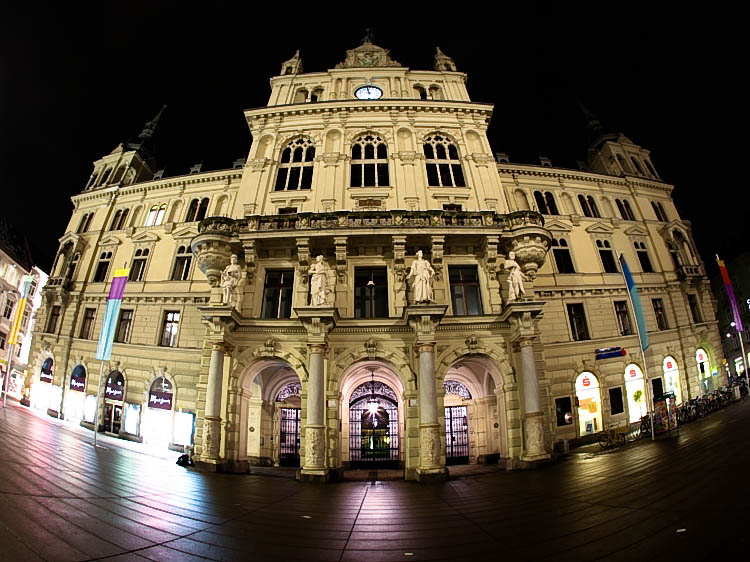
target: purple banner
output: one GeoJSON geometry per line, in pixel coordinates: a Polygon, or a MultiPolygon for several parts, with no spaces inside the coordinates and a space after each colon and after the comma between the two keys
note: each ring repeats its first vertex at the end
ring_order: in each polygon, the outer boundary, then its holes
{"type": "Polygon", "coordinates": [[[125,286],[127,281],[127,276],[122,277],[113,277],[112,283],[109,294],[108,299],[117,300],[121,300],[123,295],[125,286]]]}
{"type": "Polygon", "coordinates": [[[152,390],[149,394],[149,398],[148,407],[167,410],[172,410],[172,404],[173,394],[171,393],[156,391],[152,390]]]}

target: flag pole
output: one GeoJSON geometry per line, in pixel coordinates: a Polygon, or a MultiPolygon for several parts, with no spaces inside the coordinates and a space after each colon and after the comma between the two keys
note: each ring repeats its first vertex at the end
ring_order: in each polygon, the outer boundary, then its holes
{"type": "Polygon", "coordinates": [[[2,390],[3,396],[2,403],[2,407],[5,408],[7,404],[7,396],[9,384],[9,379],[11,375],[12,365],[12,360],[14,348],[14,344],[10,344],[9,346],[6,364],[6,372],[5,376],[3,380],[3,386],[2,390]]]}
{"type": "MultiPolygon", "coordinates": [[[[637,296],[637,289],[632,280],[629,269],[622,253],[619,253],[618,259],[621,265],[621,270],[626,283],[627,292],[630,305],[636,319],[636,329],[642,360],[644,379],[644,385],[646,393],[647,403],[647,410],[650,421],[652,442],[655,440],[653,406],[649,384],[648,371],[644,345],[643,344],[644,338],[641,331],[642,313],[639,301],[636,305],[632,291],[636,291],[637,296]]],[[[645,321],[643,327],[645,330],[645,321]]]]}
{"type": "Polygon", "coordinates": [[[99,414],[99,407],[101,396],[102,383],[104,375],[105,362],[102,359],[100,368],[99,381],[97,393],[95,414],[94,421],[94,439],[93,443],[95,448],[97,445],[98,422],[99,414]]]}

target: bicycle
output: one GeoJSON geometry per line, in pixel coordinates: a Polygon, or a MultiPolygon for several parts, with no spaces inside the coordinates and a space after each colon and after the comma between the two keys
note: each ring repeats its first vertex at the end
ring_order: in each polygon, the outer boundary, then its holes
{"type": "Polygon", "coordinates": [[[601,448],[606,448],[617,445],[618,446],[626,444],[626,437],[627,429],[623,430],[622,428],[614,428],[600,434],[598,441],[601,448]]]}

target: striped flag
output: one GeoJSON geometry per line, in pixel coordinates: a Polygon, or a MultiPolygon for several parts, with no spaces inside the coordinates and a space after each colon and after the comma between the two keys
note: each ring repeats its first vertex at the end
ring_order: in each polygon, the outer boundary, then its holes
{"type": "Polygon", "coordinates": [[[649,347],[649,342],[644,315],[641,306],[638,293],[637,288],[634,282],[629,268],[623,254],[619,253],[619,259],[630,297],[631,303],[636,319],[641,346],[644,351],[649,347]]]}
{"type": "Polygon", "coordinates": [[[97,351],[95,357],[101,360],[109,360],[111,356],[112,345],[116,330],[124,289],[128,278],[129,271],[126,267],[115,270],[110,291],[107,302],[98,343],[97,351]]]}
{"type": "Polygon", "coordinates": [[[743,330],[743,326],[740,314],[736,304],[736,302],[732,286],[725,264],[717,255],[716,258],[720,271],[721,275],[733,314],[736,329],[741,333],[743,330]]]}
{"type": "Polygon", "coordinates": [[[21,325],[30,287],[34,277],[30,275],[24,275],[22,279],[21,299],[18,302],[9,337],[8,344],[16,344],[21,325]]]}

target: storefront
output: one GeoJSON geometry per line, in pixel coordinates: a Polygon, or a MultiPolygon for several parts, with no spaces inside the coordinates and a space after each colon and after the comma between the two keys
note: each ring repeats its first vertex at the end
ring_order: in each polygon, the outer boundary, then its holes
{"type": "Polygon", "coordinates": [[[116,370],[109,373],[105,387],[104,406],[104,411],[102,425],[104,432],[110,434],[119,435],[122,428],[124,406],[125,386],[124,375],[119,371],[116,370]]]}
{"type": "Polygon", "coordinates": [[[676,360],[671,356],[667,356],[663,362],[663,372],[665,391],[674,395],[676,405],[680,405],[682,402],[682,396],[679,371],[676,360]]]}
{"type": "Polygon", "coordinates": [[[52,383],[54,378],[54,362],[52,358],[48,356],[44,361],[40,370],[38,381],[32,386],[30,403],[32,408],[45,412],[51,407],[50,404],[53,403],[53,387],[52,383]]]}
{"type": "Polygon", "coordinates": [[[700,381],[702,394],[711,393],[714,389],[714,387],[710,365],[709,356],[703,348],[698,348],[696,351],[696,359],[698,375],[700,381]]]}
{"type": "Polygon", "coordinates": [[[576,398],[579,426],[579,436],[596,433],[603,429],[601,413],[601,397],[599,381],[593,373],[589,372],[582,372],[577,378],[575,384],[576,398]]]}
{"type": "Polygon", "coordinates": [[[628,409],[628,418],[630,423],[636,422],[648,413],[646,390],[643,373],[639,366],[635,364],[631,364],[626,367],[624,377],[626,390],[628,409]]]}
{"type": "Polygon", "coordinates": [[[69,390],[65,397],[64,412],[66,419],[79,422],[83,419],[84,405],[86,397],[85,391],[86,387],[87,372],[84,366],[80,364],[73,369],[70,377],[69,390]]]}
{"type": "Polygon", "coordinates": [[[146,407],[143,413],[142,426],[142,431],[144,442],[151,446],[160,449],[167,449],[172,441],[174,416],[173,412],[174,400],[173,385],[166,377],[160,376],[153,381],[149,390],[146,407]]]}

